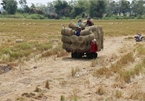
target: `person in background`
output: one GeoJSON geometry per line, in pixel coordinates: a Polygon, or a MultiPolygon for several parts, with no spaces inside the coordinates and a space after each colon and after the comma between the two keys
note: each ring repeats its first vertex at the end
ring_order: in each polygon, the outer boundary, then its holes
{"type": "Polygon", "coordinates": [[[77,27],[79,28],[77,29],[75,34],[78,36],[80,36],[81,31],[81,27],[77,27]]]}
{"type": "Polygon", "coordinates": [[[96,42],[96,39],[93,39],[91,44],[91,48],[90,51],[93,55],[93,58],[95,58],[95,55],[98,50],[98,46],[96,42]]]}
{"type": "Polygon", "coordinates": [[[87,26],[93,26],[94,24],[90,17],[87,17],[86,27],[87,26]]]}
{"type": "Polygon", "coordinates": [[[142,40],[142,34],[138,34],[139,38],[139,40],[142,40]]]}
{"type": "Polygon", "coordinates": [[[144,40],[143,39],[143,38],[142,34],[138,33],[136,34],[138,35],[134,36],[134,37],[137,42],[144,40]]]}
{"type": "Polygon", "coordinates": [[[80,18],[78,21],[78,27],[81,27],[82,20],[80,18]]]}

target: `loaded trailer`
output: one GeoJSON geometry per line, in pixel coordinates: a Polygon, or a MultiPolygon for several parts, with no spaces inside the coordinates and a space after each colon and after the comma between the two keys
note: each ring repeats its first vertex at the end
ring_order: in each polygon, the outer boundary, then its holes
{"type": "Polygon", "coordinates": [[[93,54],[90,52],[91,44],[92,40],[95,39],[96,39],[96,42],[98,47],[98,51],[101,51],[103,49],[104,33],[101,26],[88,26],[86,27],[82,25],[81,27],[82,29],[80,35],[81,36],[76,36],[75,33],[77,29],[77,24],[76,24],[72,22],[71,22],[68,27],[63,26],[62,30],[61,31],[62,36],[61,39],[62,43],[63,41],[62,48],[64,49],[68,52],[71,53],[71,57],[74,58],[80,58],[84,56],[85,56],[90,59],[99,57],[97,53],[93,54]]]}

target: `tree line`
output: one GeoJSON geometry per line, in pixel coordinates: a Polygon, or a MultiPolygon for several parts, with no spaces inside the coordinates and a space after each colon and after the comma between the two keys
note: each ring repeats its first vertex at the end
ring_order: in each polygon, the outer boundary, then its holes
{"type": "Polygon", "coordinates": [[[19,0],[18,2],[15,0],[2,0],[2,4],[1,2],[2,7],[4,10],[0,12],[2,14],[9,14],[13,15],[17,13],[24,14],[34,14],[43,15],[44,18],[53,18],[58,19],[67,18],[71,19],[78,18],[85,18],[88,16],[98,19],[107,18],[113,18],[117,19],[122,18],[145,18],[144,16],[145,14],[145,0],[132,0],[131,2],[127,0],[117,0],[119,1],[113,0],[73,0],[66,2],[68,1],[62,0],[56,0],[52,2],[49,2],[49,0],[48,1],[45,5],[43,4],[36,4],[32,3],[30,7],[29,5],[28,7],[27,0],[19,0]],[[20,7],[18,9],[18,5],[19,3],[20,7]]]}

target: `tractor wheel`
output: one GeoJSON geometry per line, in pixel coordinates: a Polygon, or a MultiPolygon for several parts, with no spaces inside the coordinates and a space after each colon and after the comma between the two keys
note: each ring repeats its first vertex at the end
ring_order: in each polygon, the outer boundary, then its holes
{"type": "Polygon", "coordinates": [[[74,58],[81,58],[83,55],[83,53],[79,53],[76,52],[72,53],[71,52],[71,57],[74,58]]]}
{"type": "Polygon", "coordinates": [[[86,54],[88,59],[94,59],[92,58],[96,59],[98,56],[98,54],[97,53],[88,53],[86,54]]]}
{"type": "Polygon", "coordinates": [[[98,56],[98,54],[96,52],[94,55],[95,60],[98,56]]]}
{"type": "Polygon", "coordinates": [[[75,55],[75,53],[71,53],[71,57],[73,58],[77,57],[75,55]]]}
{"type": "Polygon", "coordinates": [[[88,59],[92,59],[93,58],[93,54],[91,53],[86,53],[88,59]]]}

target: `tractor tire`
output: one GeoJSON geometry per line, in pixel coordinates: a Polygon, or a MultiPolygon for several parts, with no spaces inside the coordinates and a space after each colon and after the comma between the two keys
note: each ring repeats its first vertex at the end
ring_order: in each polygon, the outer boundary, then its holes
{"type": "Polygon", "coordinates": [[[98,54],[96,52],[94,55],[95,60],[98,56],[98,54]]]}
{"type": "Polygon", "coordinates": [[[98,54],[97,53],[88,53],[86,54],[88,59],[94,59],[92,58],[96,59],[98,56],[98,54]]]}
{"type": "Polygon", "coordinates": [[[91,53],[86,53],[88,59],[93,59],[93,54],[91,53]]]}
{"type": "Polygon", "coordinates": [[[74,58],[81,58],[83,55],[83,53],[79,53],[76,52],[72,53],[71,52],[71,57],[74,58]]]}

